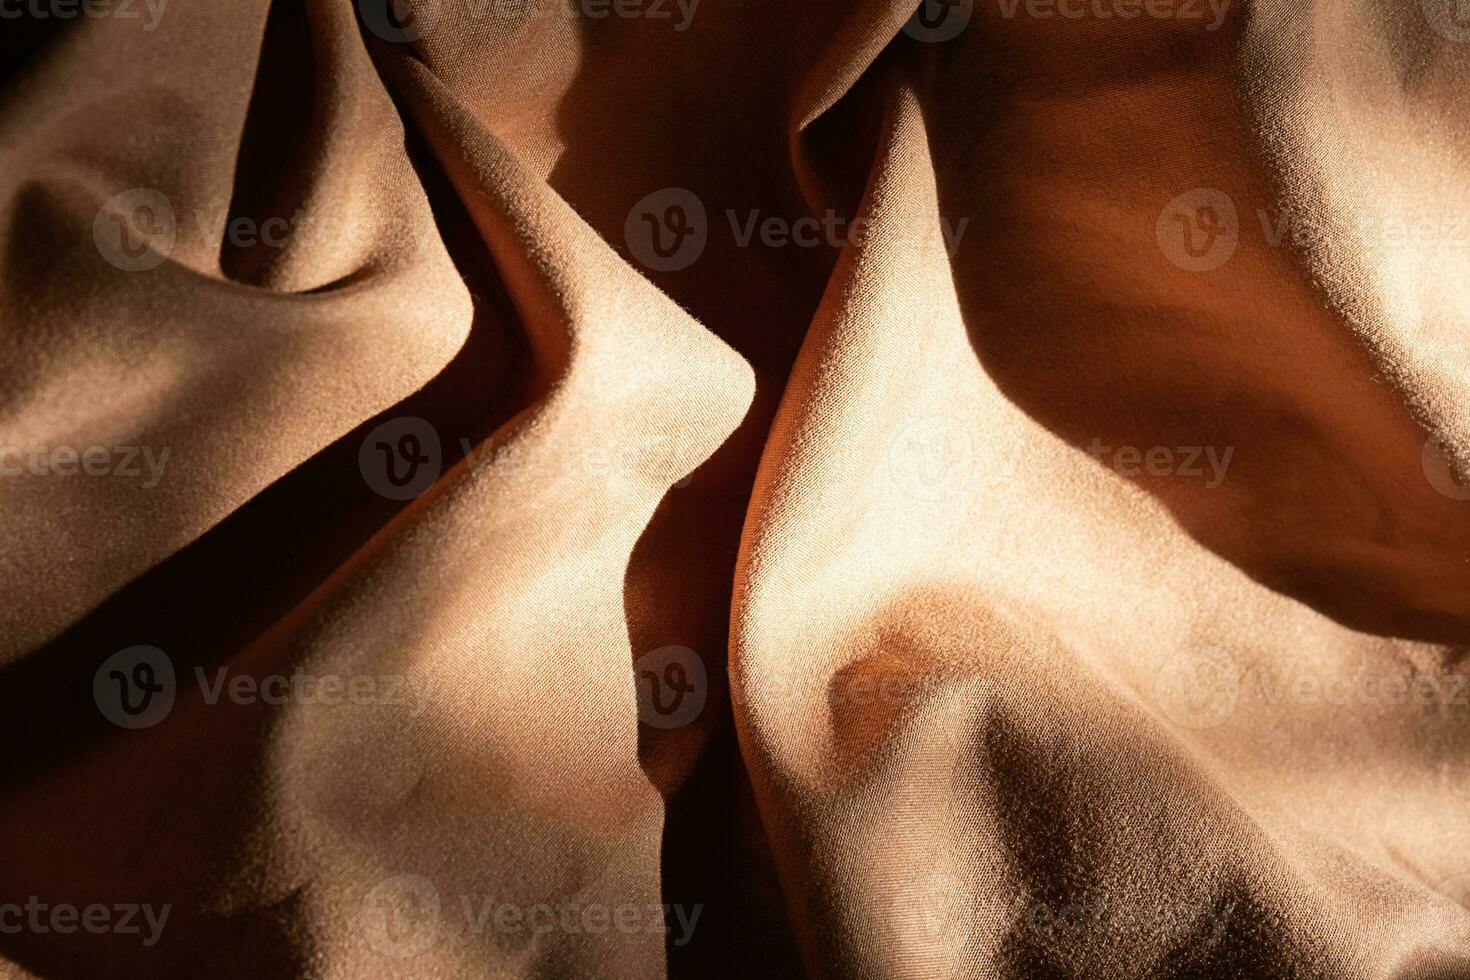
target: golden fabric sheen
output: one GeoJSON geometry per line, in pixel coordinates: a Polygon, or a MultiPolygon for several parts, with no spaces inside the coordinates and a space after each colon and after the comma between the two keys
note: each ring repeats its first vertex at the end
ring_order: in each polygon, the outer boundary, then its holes
{"type": "Polygon", "coordinates": [[[1435,0],[391,0],[0,0],[0,974],[7,977],[1470,978],[1470,3],[1435,0]]]}

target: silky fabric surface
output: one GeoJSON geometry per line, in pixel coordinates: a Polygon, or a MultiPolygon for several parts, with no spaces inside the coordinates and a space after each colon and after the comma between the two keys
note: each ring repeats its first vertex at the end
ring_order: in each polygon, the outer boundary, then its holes
{"type": "Polygon", "coordinates": [[[1470,977],[1470,484],[1470,50],[1470,14],[1449,0],[938,2],[730,0],[656,4],[175,0],[68,17],[59,4],[6,7],[0,129],[0,615],[0,975],[23,977],[1470,977]]]}

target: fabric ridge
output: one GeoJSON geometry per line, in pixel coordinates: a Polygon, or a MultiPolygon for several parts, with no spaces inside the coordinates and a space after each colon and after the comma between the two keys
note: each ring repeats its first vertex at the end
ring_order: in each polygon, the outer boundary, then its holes
{"type": "Polygon", "coordinates": [[[0,731],[0,975],[20,977],[1470,978],[1470,98],[1470,4],[1448,0],[0,0],[0,731]]]}

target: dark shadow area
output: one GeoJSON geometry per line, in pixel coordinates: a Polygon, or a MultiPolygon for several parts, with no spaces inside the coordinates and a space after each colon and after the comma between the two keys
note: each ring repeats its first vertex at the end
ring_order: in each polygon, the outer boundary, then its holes
{"type": "MultiPolygon", "coordinates": [[[[951,265],[964,320],[981,366],[1014,404],[1072,446],[1137,483],[1164,505],[1192,538],[1257,581],[1357,630],[1444,643],[1470,640],[1470,526],[1459,502],[1436,492],[1423,474],[1420,457],[1426,437],[1399,390],[1310,279],[1290,240],[1270,240],[1278,198],[1264,149],[1257,142],[1237,66],[1247,11],[1237,5],[1217,32],[1191,20],[989,19],[972,24],[961,43],[909,46],[923,84],[925,118],[944,220],[972,222],[951,265]],[[1238,248],[1216,268],[1192,270],[1173,242],[1168,209],[1180,195],[1202,188],[1224,193],[1238,211],[1238,248]],[[1231,457],[1214,487],[1205,459],[1231,457]],[[1203,474],[1187,473],[1191,452],[1203,474]],[[1156,450],[1156,466],[1135,465],[1156,450]]],[[[1200,222],[1214,214],[1191,204],[1174,217],[1200,222]]]]}
{"type": "MultiPolygon", "coordinates": [[[[323,118],[311,21],[302,3],[273,2],[268,13],[253,91],[246,118],[236,170],[236,185],[227,218],[232,221],[238,214],[260,221],[259,216],[289,216],[305,202],[310,176],[318,173],[325,162],[321,135],[331,120],[323,118]]],[[[272,265],[282,257],[280,247],[274,247],[261,235],[253,235],[249,247],[236,247],[230,242],[228,221],[220,256],[221,271],[231,280],[255,285],[264,284],[272,265]]]]}
{"type": "MultiPolygon", "coordinates": [[[[709,698],[699,718],[681,729],[661,730],[640,724],[640,761],[666,802],[661,868],[663,902],[704,910],[689,943],[679,946],[673,920],[666,948],[670,976],[788,978],[801,960],[740,751],[728,697],[727,650],[734,567],[756,467],[786,378],[828,282],[841,245],[768,247],[756,237],[743,245],[733,227],[777,217],[788,226],[809,214],[791,170],[788,122],[791,94],[846,8],[833,4],[791,21],[791,33],[776,40],[756,33],[766,17],[758,10],[705,3],[684,33],[661,20],[578,17],[582,64],[557,108],[557,131],[565,145],[547,181],[633,268],[744,357],[756,370],[759,392],[742,426],[683,486],[670,489],[634,548],[624,582],[624,603],[633,657],[671,644],[693,648],[706,666],[709,698]],[[624,237],[630,212],[648,195],[668,187],[692,190],[705,210],[707,238],[702,254],[687,267],[666,271],[645,267],[624,237]]],[[[855,215],[876,133],[871,115],[845,101],[807,134],[806,147],[835,178],[832,197],[852,201],[844,219],[855,215]]],[[[777,6],[782,0],[759,0],[756,6],[777,6]]]]}
{"type": "Polygon", "coordinates": [[[25,6],[17,4],[15,8],[22,16],[0,20],[0,86],[13,86],[48,48],[56,43],[67,28],[76,22],[55,17],[39,18],[33,16],[25,6]]]}
{"type": "MultiPolygon", "coordinates": [[[[785,379],[840,251],[832,247],[766,247],[755,237],[743,245],[735,229],[776,217],[788,225],[808,213],[790,169],[787,127],[790,91],[813,59],[837,8],[812,11],[779,40],[762,35],[760,26],[776,17],[760,8],[785,8],[785,0],[756,0],[754,5],[701,4],[685,32],[676,31],[670,20],[577,17],[582,53],[578,73],[556,110],[557,130],[565,145],[547,181],[628,263],[766,375],[785,379]],[[684,268],[666,271],[648,268],[629,249],[624,227],[630,213],[645,197],[668,187],[690,190],[700,199],[707,220],[707,242],[700,257],[684,268]]],[[[548,0],[537,0],[543,8],[559,7],[548,0]]]]}
{"type": "Polygon", "coordinates": [[[702,659],[707,677],[705,706],[690,724],[668,730],[639,724],[639,762],[666,802],[660,867],[663,903],[701,910],[695,930],[683,945],[677,919],[670,917],[666,948],[670,977],[786,977],[799,959],[739,747],[731,709],[727,668],[730,606],[738,548],[754,476],[774,408],[773,394],[760,392],[739,430],[686,481],[669,490],[633,549],[624,582],[624,604],[633,658],[666,646],[688,646],[702,659]]]}

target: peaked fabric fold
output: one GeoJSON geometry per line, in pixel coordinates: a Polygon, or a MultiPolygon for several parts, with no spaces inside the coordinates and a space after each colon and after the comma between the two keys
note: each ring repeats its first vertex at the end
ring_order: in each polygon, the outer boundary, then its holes
{"type": "Polygon", "coordinates": [[[0,6],[0,726],[0,973],[22,977],[1331,977],[1442,980],[1470,975],[1470,429],[1464,405],[1469,372],[1470,14],[1453,0],[819,0],[285,0],[217,3],[27,0],[0,6]]]}

